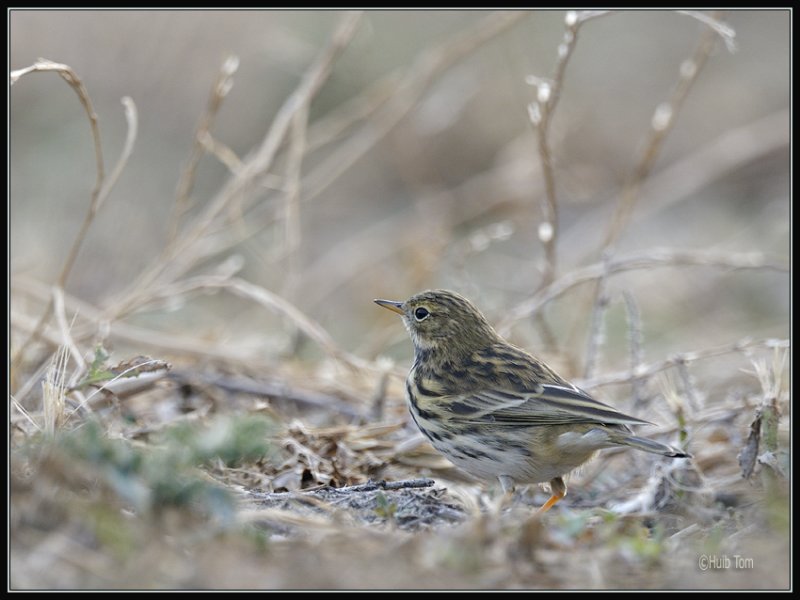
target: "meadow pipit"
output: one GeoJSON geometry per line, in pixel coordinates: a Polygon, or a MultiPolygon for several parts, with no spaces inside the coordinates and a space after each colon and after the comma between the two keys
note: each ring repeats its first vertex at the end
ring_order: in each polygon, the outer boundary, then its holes
{"type": "Polygon", "coordinates": [[[661,443],[632,435],[629,425],[650,424],[598,401],[565,380],[534,356],[510,344],[497,334],[477,308],[462,295],[446,290],[421,292],[404,302],[374,300],[378,304],[401,315],[414,345],[415,359],[406,381],[407,398],[414,421],[433,446],[458,467],[477,478],[490,481],[497,477],[505,493],[513,492],[514,484],[550,482],[551,497],[539,510],[543,513],[565,496],[567,490],[563,476],[587,461],[600,449],[625,446],[669,457],[689,457],[687,453],[661,443]]]}

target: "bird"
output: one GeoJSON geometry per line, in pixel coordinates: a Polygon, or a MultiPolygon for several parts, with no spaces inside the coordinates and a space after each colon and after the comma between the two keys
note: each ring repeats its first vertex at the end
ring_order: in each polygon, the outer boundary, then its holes
{"type": "Polygon", "coordinates": [[[458,293],[442,289],[420,292],[404,301],[374,299],[375,304],[401,315],[414,347],[414,360],[406,380],[406,396],[413,421],[436,449],[463,471],[484,482],[498,480],[505,495],[511,497],[517,484],[549,484],[551,496],[537,512],[544,513],[567,495],[565,476],[592,458],[599,449],[628,447],[671,458],[687,458],[691,455],[680,449],[632,434],[631,425],[652,425],[601,402],[560,376],[540,359],[502,338],[473,303],[458,293]]]}

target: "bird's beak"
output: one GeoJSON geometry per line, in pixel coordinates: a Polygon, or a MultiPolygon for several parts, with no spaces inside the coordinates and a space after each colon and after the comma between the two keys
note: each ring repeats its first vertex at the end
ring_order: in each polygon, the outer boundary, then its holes
{"type": "Polygon", "coordinates": [[[402,308],[403,304],[402,302],[378,299],[375,299],[374,302],[379,305],[385,308],[401,315],[405,314],[402,308]]]}

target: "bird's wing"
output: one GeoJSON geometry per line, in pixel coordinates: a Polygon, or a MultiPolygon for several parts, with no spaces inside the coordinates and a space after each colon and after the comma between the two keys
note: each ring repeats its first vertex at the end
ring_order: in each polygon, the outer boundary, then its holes
{"type": "Polygon", "coordinates": [[[448,405],[453,420],[466,423],[492,423],[500,425],[554,425],[587,423],[633,425],[651,423],[625,414],[610,406],[596,400],[577,387],[552,384],[539,384],[522,391],[512,391],[496,389],[455,396],[451,396],[448,405]]]}

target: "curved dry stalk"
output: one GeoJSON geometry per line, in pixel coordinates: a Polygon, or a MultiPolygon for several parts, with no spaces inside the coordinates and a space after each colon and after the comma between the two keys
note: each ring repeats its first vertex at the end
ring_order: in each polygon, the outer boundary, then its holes
{"type": "MultiPolygon", "coordinates": [[[[90,118],[98,164],[98,178],[92,194],[90,205],[80,229],[69,251],[54,288],[54,297],[63,292],[68,277],[71,271],[81,246],[96,215],[105,202],[125,167],[133,151],[138,130],[138,117],[135,105],[130,97],[124,97],[121,101],[124,107],[128,127],[125,141],[119,158],[108,177],[104,175],[97,120],[85,87],[68,66],[46,61],[39,70],[35,68],[38,64],[20,71],[29,72],[55,70],[71,85],[77,88],[77,92],[90,118]]],[[[51,297],[37,325],[26,340],[20,346],[12,357],[12,364],[22,355],[32,342],[40,338],[43,330],[50,318],[54,307],[51,297]]],[[[17,79],[21,76],[18,72],[13,72],[17,74],[17,79]]]]}
{"type": "Polygon", "coordinates": [[[674,266],[705,266],[735,269],[768,269],[783,272],[789,272],[789,263],[771,261],[763,253],[755,252],[735,253],[715,251],[672,249],[662,248],[632,253],[610,259],[608,263],[604,261],[571,271],[528,299],[512,308],[498,326],[498,331],[502,334],[507,335],[511,326],[516,322],[537,312],[546,304],[565,293],[572,288],[581,284],[598,280],[603,277],[606,270],[609,275],[620,272],[632,270],[674,266]]]}
{"type": "MultiPolygon", "coordinates": [[[[94,147],[96,167],[96,179],[91,194],[89,207],[79,231],[68,253],[55,285],[63,288],[70,273],[82,243],[99,207],[101,189],[105,178],[105,174],[102,147],[97,116],[85,85],[70,66],[39,57],[36,63],[28,67],[10,72],[10,86],[24,76],[36,72],[55,72],[70,85],[77,95],[89,120],[94,147]]],[[[20,345],[12,355],[10,362],[12,367],[33,342],[38,339],[52,313],[53,305],[50,301],[31,335],[20,345]]]]}
{"type": "Polygon", "coordinates": [[[224,61],[211,88],[206,110],[196,128],[190,155],[180,177],[177,188],[175,202],[168,237],[171,242],[176,236],[181,219],[189,208],[191,194],[194,187],[197,167],[205,153],[209,151],[210,131],[225,98],[233,86],[233,76],[238,69],[239,63],[238,56],[230,55],[224,61]]]}
{"type": "Polygon", "coordinates": [[[192,267],[196,261],[196,253],[193,248],[215,224],[219,216],[226,208],[239,201],[242,195],[259,181],[271,168],[278,151],[289,133],[296,113],[306,109],[328,78],[335,62],[354,36],[362,16],[361,12],[348,12],[342,17],[326,47],[319,54],[305,73],[297,87],[281,106],[259,147],[244,160],[239,170],[210,202],[204,211],[166,246],[159,257],[151,263],[121,295],[108,306],[111,316],[120,316],[128,313],[141,303],[164,275],[173,281],[192,267]]]}
{"type": "Polygon", "coordinates": [[[640,365],[635,369],[606,374],[587,380],[579,380],[574,383],[585,389],[591,389],[607,385],[629,383],[638,379],[646,378],[673,367],[678,367],[699,360],[744,351],[748,349],[761,347],[766,348],[790,348],[790,339],[768,339],[754,340],[746,338],[734,343],[688,352],[677,353],[661,361],[640,365]]]}
{"type": "MultiPolygon", "coordinates": [[[[218,275],[197,276],[159,289],[149,300],[153,302],[163,299],[173,299],[185,296],[195,291],[220,289],[228,291],[248,300],[256,302],[285,318],[312,340],[329,356],[353,368],[382,372],[387,370],[379,364],[365,360],[342,349],[322,326],[285,299],[264,288],[233,276],[229,272],[218,275]]],[[[164,333],[116,322],[112,325],[114,335],[149,346],[199,356],[247,362],[252,358],[244,353],[232,353],[228,348],[224,351],[217,349],[211,344],[199,340],[164,333]]],[[[85,302],[64,295],[64,305],[74,310],[80,310],[81,316],[93,325],[71,338],[80,341],[95,335],[98,325],[106,320],[104,314],[98,309],[85,302]]],[[[35,296],[43,298],[46,288],[35,281],[20,287],[35,296]]]]}
{"type": "Polygon", "coordinates": [[[289,319],[297,328],[314,341],[330,356],[354,368],[375,370],[380,369],[371,363],[352,354],[341,348],[321,325],[306,315],[286,300],[264,288],[238,278],[233,278],[226,281],[206,281],[201,285],[208,288],[218,287],[250,300],[257,302],[263,306],[289,319]]]}

